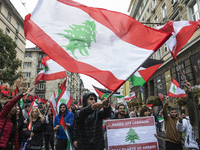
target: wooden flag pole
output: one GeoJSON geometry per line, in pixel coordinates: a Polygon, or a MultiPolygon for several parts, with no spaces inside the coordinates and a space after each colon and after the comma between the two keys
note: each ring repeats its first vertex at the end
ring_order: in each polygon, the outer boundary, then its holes
{"type": "Polygon", "coordinates": [[[175,60],[175,62],[184,80],[186,80],[186,79],[183,74],[179,66],[175,60]]]}

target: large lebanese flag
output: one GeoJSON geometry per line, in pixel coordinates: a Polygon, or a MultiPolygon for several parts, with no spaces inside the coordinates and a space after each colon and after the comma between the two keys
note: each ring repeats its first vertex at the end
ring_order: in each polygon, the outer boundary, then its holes
{"type": "Polygon", "coordinates": [[[44,66],[44,69],[39,72],[36,78],[35,85],[36,85],[39,80],[47,81],[59,79],[68,77],[66,76],[66,72],[64,68],[50,58],[51,57],[45,56],[47,57],[44,57],[41,61],[44,66]]]}
{"type": "Polygon", "coordinates": [[[185,98],[187,96],[184,90],[181,89],[179,84],[174,78],[173,81],[172,81],[168,95],[168,96],[173,97],[181,97],[185,98]]]}
{"type": "Polygon", "coordinates": [[[194,33],[199,25],[200,25],[200,21],[170,21],[163,26],[157,27],[160,30],[168,33],[172,33],[172,35],[166,42],[166,44],[170,50],[173,57],[176,62],[176,57],[178,53],[181,49],[188,41],[194,33]]]}
{"type": "Polygon", "coordinates": [[[39,0],[37,5],[33,13],[26,16],[24,24],[25,35],[27,39],[37,45],[40,49],[68,71],[87,75],[95,79],[107,88],[114,91],[120,87],[142,63],[158,49],[171,35],[171,33],[167,33],[147,27],[129,16],[121,13],[110,11],[105,9],[88,7],[71,0],[39,0]]]}
{"type": "Polygon", "coordinates": [[[56,111],[57,115],[59,114],[59,110],[60,104],[64,103],[65,105],[66,103],[67,107],[68,109],[71,105],[73,101],[73,99],[70,95],[65,86],[66,82],[66,79],[61,85],[58,90],[58,92],[56,96],[56,111]]]}

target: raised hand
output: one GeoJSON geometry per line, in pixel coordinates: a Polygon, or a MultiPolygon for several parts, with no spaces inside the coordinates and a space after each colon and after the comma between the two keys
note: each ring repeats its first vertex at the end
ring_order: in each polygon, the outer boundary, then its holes
{"type": "Polygon", "coordinates": [[[191,91],[191,86],[190,82],[189,82],[186,80],[184,80],[185,87],[190,91],[191,91]]]}

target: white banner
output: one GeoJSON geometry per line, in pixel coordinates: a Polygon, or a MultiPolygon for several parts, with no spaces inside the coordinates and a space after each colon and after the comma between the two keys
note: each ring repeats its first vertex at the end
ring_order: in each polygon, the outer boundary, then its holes
{"type": "Polygon", "coordinates": [[[156,128],[154,119],[153,115],[148,117],[140,117],[128,119],[127,119],[107,120],[108,124],[107,128],[107,132],[108,146],[109,150],[158,150],[158,145],[157,138],[153,135],[156,134],[156,128]]]}

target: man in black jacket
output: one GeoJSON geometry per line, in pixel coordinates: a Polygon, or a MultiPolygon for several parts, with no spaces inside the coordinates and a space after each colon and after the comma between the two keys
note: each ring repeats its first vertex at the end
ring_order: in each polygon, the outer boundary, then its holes
{"type": "Polygon", "coordinates": [[[123,104],[119,104],[118,107],[118,112],[110,119],[120,119],[129,118],[129,115],[127,114],[125,114],[125,105],[123,104]]]}
{"type": "Polygon", "coordinates": [[[110,117],[111,111],[111,107],[107,98],[104,98],[104,100],[99,102],[97,102],[97,96],[93,93],[89,92],[84,94],[83,99],[83,109],[76,112],[76,118],[75,133],[75,137],[78,138],[74,140],[78,142],[74,145],[76,146],[77,150],[104,150],[104,140],[102,126],[102,120],[110,117]],[[102,108],[103,106],[103,110],[99,110],[102,108]]]}

